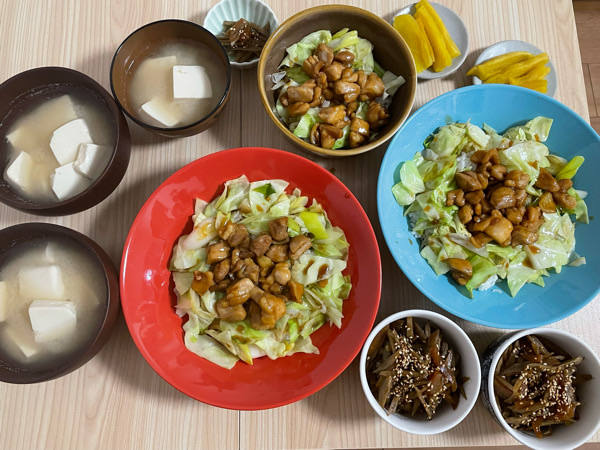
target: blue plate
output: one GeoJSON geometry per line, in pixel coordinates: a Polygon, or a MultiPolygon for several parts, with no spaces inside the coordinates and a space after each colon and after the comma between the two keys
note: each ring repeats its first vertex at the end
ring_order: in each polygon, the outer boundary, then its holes
{"type": "Polygon", "coordinates": [[[600,136],[577,114],[559,102],[547,96],[525,88],[506,85],[476,85],[454,90],[432,100],[419,109],[404,123],[391,142],[381,165],[378,182],[377,197],[379,218],[386,242],[396,262],[413,284],[426,296],[450,313],[479,324],[500,328],[511,329],[537,327],[552,323],[573,314],[593,299],[600,290],[600,225],[592,217],[600,212],[600,191],[597,187],[600,179],[600,136]],[[479,126],[486,123],[501,133],[513,126],[523,124],[537,116],[545,116],[554,119],[549,138],[545,143],[551,152],[568,159],[576,155],[584,156],[585,162],[573,180],[576,188],[590,193],[586,199],[591,219],[588,225],[576,223],[576,251],[587,259],[587,264],[579,267],[564,267],[560,274],[553,273],[548,277],[544,277],[545,287],[529,284],[524,286],[514,298],[497,287],[485,291],[475,291],[473,300],[460,293],[451,277],[445,275],[438,277],[419,253],[419,243],[409,230],[407,218],[403,216],[403,208],[396,203],[391,191],[392,186],[399,181],[399,164],[411,158],[423,148],[423,142],[436,128],[452,122],[470,122],[479,126]]]}

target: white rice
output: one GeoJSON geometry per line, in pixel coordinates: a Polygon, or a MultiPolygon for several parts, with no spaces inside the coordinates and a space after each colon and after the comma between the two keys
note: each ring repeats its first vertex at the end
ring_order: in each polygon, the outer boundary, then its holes
{"type": "Polygon", "coordinates": [[[477,289],[482,291],[487,290],[493,287],[498,279],[498,275],[491,275],[485,282],[480,285],[477,289]]]}
{"type": "Polygon", "coordinates": [[[471,162],[470,158],[473,153],[474,152],[461,152],[457,157],[457,164],[456,169],[459,173],[460,172],[467,170],[473,170],[475,169],[475,165],[471,162]]]}

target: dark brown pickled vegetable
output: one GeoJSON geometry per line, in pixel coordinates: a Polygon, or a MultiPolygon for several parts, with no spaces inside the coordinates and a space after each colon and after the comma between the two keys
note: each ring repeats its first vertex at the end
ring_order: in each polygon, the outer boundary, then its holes
{"type": "Polygon", "coordinates": [[[428,321],[423,328],[411,317],[398,321],[383,329],[374,339],[368,351],[367,362],[367,377],[371,390],[381,406],[388,414],[399,413],[410,415],[425,414],[428,419],[432,419],[439,405],[444,401],[456,409],[462,392],[464,397],[462,383],[467,380],[458,378],[458,364],[459,356],[444,340],[440,329],[434,329],[428,321]]]}
{"type": "Polygon", "coordinates": [[[519,339],[508,347],[500,359],[495,371],[494,385],[496,401],[506,422],[513,428],[521,431],[532,432],[539,438],[551,434],[553,426],[572,423],[577,420],[576,407],[580,404],[574,391],[577,384],[589,379],[589,375],[576,374],[577,366],[584,359],[580,357],[573,358],[562,350],[534,335],[530,335],[519,339]]]}
{"type": "Polygon", "coordinates": [[[222,36],[218,36],[219,40],[231,57],[237,62],[244,62],[254,58],[258,58],[270,33],[270,25],[268,22],[265,27],[261,27],[242,18],[235,22],[227,21],[223,23],[224,33],[222,36]]]}

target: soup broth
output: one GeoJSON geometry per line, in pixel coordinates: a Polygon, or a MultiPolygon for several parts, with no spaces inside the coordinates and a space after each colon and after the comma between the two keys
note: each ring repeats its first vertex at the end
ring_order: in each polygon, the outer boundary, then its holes
{"type": "MultiPolygon", "coordinates": [[[[162,128],[169,127],[179,127],[189,125],[200,120],[209,114],[219,103],[225,91],[227,83],[227,74],[222,63],[206,45],[189,40],[166,43],[155,52],[138,57],[140,62],[134,65],[133,73],[129,82],[128,100],[132,113],[148,124],[162,128]],[[210,86],[210,96],[203,98],[174,98],[173,66],[184,66],[201,67],[210,86]],[[161,122],[143,107],[150,102],[155,103],[160,110],[160,115],[165,121],[161,122]]],[[[192,84],[189,88],[194,89],[192,84]]],[[[182,90],[186,89],[185,85],[182,90]]]]}
{"type": "Polygon", "coordinates": [[[0,322],[0,358],[9,364],[37,371],[48,370],[66,363],[90,344],[97,334],[106,313],[107,288],[100,263],[85,253],[79,244],[66,238],[39,239],[32,241],[18,244],[4,254],[0,263],[0,281],[5,285],[3,312],[4,320],[0,322]],[[34,333],[30,316],[30,307],[33,302],[42,303],[58,301],[67,303],[76,313],[75,328],[64,333],[40,340],[34,333]],[[24,286],[23,281],[31,282],[31,277],[25,276],[33,270],[45,271],[54,266],[59,266],[61,284],[64,289],[56,296],[55,280],[40,277],[37,283],[24,286]]]}
{"type": "Polygon", "coordinates": [[[91,90],[70,85],[56,85],[33,92],[23,99],[19,103],[2,122],[2,129],[7,131],[0,137],[0,152],[3,156],[5,181],[22,197],[40,204],[52,204],[61,200],[53,190],[51,177],[61,165],[50,146],[53,134],[56,130],[68,123],[78,119],[83,119],[89,130],[89,134],[94,145],[99,145],[104,153],[96,161],[92,178],[86,177],[78,191],[74,190],[72,196],[80,192],[92,183],[108,164],[116,138],[116,126],[108,108],[91,90]],[[22,152],[30,157],[31,170],[26,183],[15,183],[6,173],[22,152]]]}

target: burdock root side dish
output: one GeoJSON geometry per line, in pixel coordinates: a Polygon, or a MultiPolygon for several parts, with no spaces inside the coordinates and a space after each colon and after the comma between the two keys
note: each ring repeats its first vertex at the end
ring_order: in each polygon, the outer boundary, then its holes
{"type": "Polygon", "coordinates": [[[529,335],[518,340],[508,347],[500,359],[495,371],[494,386],[496,401],[504,419],[511,427],[521,431],[532,432],[539,438],[551,434],[554,426],[572,423],[578,419],[576,408],[579,404],[576,393],[576,386],[582,382],[591,379],[590,375],[576,373],[578,365],[583,361],[583,357],[571,357],[563,351],[552,347],[551,343],[543,342],[534,335],[529,335]]]}
{"type": "Polygon", "coordinates": [[[377,335],[369,349],[367,360],[367,377],[371,390],[381,406],[389,414],[400,413],[412,416],[423,414],[432,419],[441,403],[445,401],[455,409],[459,402],[461,393],[465,397],[462,384],[468,379],[460,379],[458,365],[460,357],[443,339],[441,329],[436,329],[429,321],[422,327],[411,316],[396,322],[385,328],[377,335]]]}

